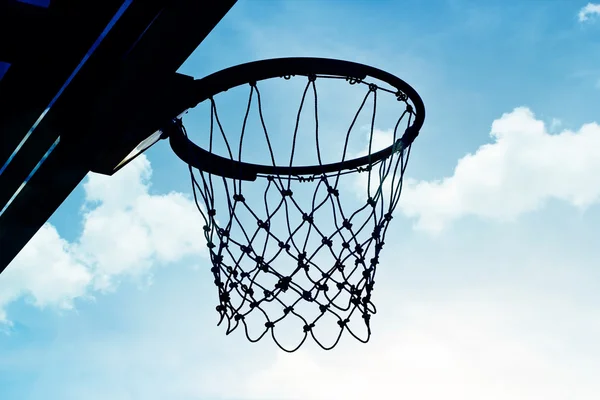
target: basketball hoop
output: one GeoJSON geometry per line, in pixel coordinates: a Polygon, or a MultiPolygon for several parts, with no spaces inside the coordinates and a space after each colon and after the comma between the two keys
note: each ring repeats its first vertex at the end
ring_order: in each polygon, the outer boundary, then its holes
{"type": "Polygon", "coordinates": [[[346,61],[316,58],[285,58],[259,61],[228,68],[196,82],[196,104],[209,100],[211,113],[209,148],[202,148],[190,140],[180,118],[164,130],[176,155],[188,164],[196,204],[204,220],[204,236],[209,250],[215,284],[218,290],[220,323],[226,321],[228,334],[242,325],[249,340],[257,341],[269,333],[282,349],[289,352],[297,350],[310,335],[324,350],[334,348],[345,330],[362,342],[367,342],[371,336],[370,320],[376,309],[372,302],[375,274],[389,224],[400,197],[402,183],[412,144],[423,124],[425,113],[423,102],[417,92],[402,80],[384,71],[368,66],[346,61]],[[298,126],[308,92],[311,88],[315,96],[315,116],[318,108],[316,84],[323,80],[339,80],[366,90],[364,99],[340,144],[343,148],[341,158],[335,162],[322,162],[317,119],[315,133],[318,162],[313,165],[299,165],[295,160],[298,126]],[[289,163],[277,164],[263,115],[260,93],[260,82],[271,78],[288,80],[292,77],[305,79],[305,86],[292,139],[289,163]],[[215,95],[241,85],[249,85],[250,93],[239,145],[239,154],[235,157],[218,116],[215,95]],[[254,97],[258,102],[258,109],[267,145],[264,154],[271,159],[269,163],[259,164],[244,161],[243,147],[245,126],[254,97]],[[377,152],[372,149],[377,95],[390,96],[399,105],[391,144],[377,152]],[[350,135],[367,99],[374,101],[367,154],[351,158],[347,149],[350,135]],[[349,212],[342,203],[344,185],[340,180],[359,175],[366,176],[365,201],[349,212]],[[284,346],[276,332],[282,321],[295,318],[302,324],[300,341],[292,346],[284,346]],[[315,326],[328,318],[333,319],[335,332],[328,345],[315,332],[315,326]],[[227,145],[228,156],[217,155],[213,150],[214,130],[221,133],[227,145]],[[256,313],[264,319],[257,335],[250,335],[248,318],[256,313]],[[299,193],[305,195],[313,189],[310,205],[302,205],[296,199],[299,193]],[[349,322],[360,319],[364,335],[358,334],[349,322]],[[262,184],[265,190],[248,190],[243,184],[250,185],[262,184]],[[225,204],[216,204],[215,199],[221,195],[225,204]]]}

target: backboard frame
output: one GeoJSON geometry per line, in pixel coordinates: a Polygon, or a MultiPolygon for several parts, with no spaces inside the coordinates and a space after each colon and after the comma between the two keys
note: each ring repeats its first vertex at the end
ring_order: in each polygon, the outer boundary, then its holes
{"type": "Polygon", "coordinates": [[[90,171],[113,174],[115,165],[101,164],[97,155],[113,153],[125,157],[140,141],[154,133],[167,117],[175,118],[173,107],[166,107],[173,97],[164,97],[164,90],[139,92],[141,87],[165,88],[165,82],[187,79],[175,72],[235,4],[237,0],[214,0],[202,2],[191,0],[142,0],[85,2],[87,14],[80,10],[82,2],[74,0],[55,0],[45,9],[12,0],[0,7],[9,24],[1,28],[9,33],[18,30],[18,18],[11,19],[10,15],[28,15],[26,9],[39,14],[51,26],[64,28],[57,37],[71,39],[79,45],[50,46],[47,51],[15,51],[31,41],[0,49],[0,59],[12,64],[0,84],[0,126],[2,140],[0,164],[6,165],[0,176],[0,236],[0,274],[90,171]],[[133,126],[130,116],[141,111],[122,108],[144,95],[156,108],[165,110],[163,114],[148,113],[144,125],[125,131],[121,129],[104,130],[102,142],[92,134],[108,122],[114,127],[133,126]],[[43,75],[38,81],[32,80],[32,68],[62,57],[67,59],[53,74],[43,75]],[[20,103],[11,101],[19,84],[22,89],[24,83],[32,89],[30,100],[20,103]],[[114,106],[96,99],[107,97],[127,99],[114,106]],[[10,155],[30,131],[30,135],[7,165],[10,155]],[[39,166],[43,157],[54,144],[54,149],[39,166]],[[81,157],[82,146],[88,150],[81,157]],[[82,33],[87,26],[89,30],[86,36],[82,33]],[[37,165],[37,172],[29,176],[37,165]]]}

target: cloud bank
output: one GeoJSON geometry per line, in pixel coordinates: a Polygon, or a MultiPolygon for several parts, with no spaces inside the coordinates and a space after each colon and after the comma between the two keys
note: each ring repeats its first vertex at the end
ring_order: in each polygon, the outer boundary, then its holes
{"type": "MultiPolygon", "coordinates": [[[[183,271],[165,273],[151,291],[125,292],[129,306],[103,307],[103,319],[93,314],[70,319],[70,324],[52,344],[47,359],[34,351],[30,361],[18,348],[8,358],[37,371],[31,398],[173,398],[348,400],[370,398],[461,399],[595,399],[600,389],[595,371],[600,368],[598,299],[594,285],[596,255],[572,244],[584,235],[575,228],[562,240],[560,226],[551,230],[557,243],[541,254],[537,237],[521,242],[510,229],[505,240],[464,229],[455,241],[438,242],[423,234],[404,239],[386,253],[376,294],[380,312],[375,320],[373,341],[365,346],[346,336],[336,351],[324,352],[307,346],[293,354],[278,353],[271,341],[249,344],[242,335],[225,336],[206,315],[213,311],[213,292],[198,290],[197,282],[183,271]],[[492,278],[478,281],[474,271],[492,278]],[[580,300],[575,293],[589,293],[580,300]]],[[[86,181],[81,236],[72,243],[65,241],[51,224],[44,227],[0,278],[0,306],[25,296],[36,306],[69,309],[76,299],[112,290],[126,277],[145,278],[152,273],[154,264],[178,262],[184,257],[202,255],[201,220],[190,198],[178,193],[156,195],[149,193],[150,165],[144,156],[113,177],[93,175],[86,181]]],[[[400,211],[416,210],[412,217],[426,228],[445,226],[467,215],[505,220],[541,206],[547,198],[557,198],[581,208],[598,201],[598,185],[595,177],[598,125],[588,123],[576,132],[565,130],[552,134],[528,109],[520,108],[493,122],[491,142],[459,161],[452,177],[432,182],[411,182],[407,187],[408,201],[400,211]],[[439,213],[439,205],[418,191],[423,186],[453,213],[439,213]]],[[[389,133],[377,131],[377,147],[389,133]]],[[[5,372],[15,368],[4,360],[5,372]]]]}
{"type": "Polygon", "coordinates": [[[452,175],[436,181],[406,180],[399,207],[404,214],[415,219],[417,228],[433,232],[439,232],[454,221],[467,216],[475,216],[486,220],[511,221],[525,213],[537,210],[553,199],[565,202],[577,208],[584,209],[600,201],[600,125],[594,122],[583,125],[578,131],[564,130],[558,133],[551,133],[544,122],[536,118],[531,109],[520,107],[493,122],[490,134],[493,143],[482,145],[473,153],[465,156],[459,160],[452,175]]]}
{"type": "Polygon", "coordinates": [[[147,279],[151,276],[151,267],[176,262],[188,257],[205,254],[201,218],[192,200],[186,195],[174,192],[158,195],[150,194],[151,165],[145,156],[141,156],[113,177],[94,174],[90,175],[84,185],[85,203],[82,211],[83,229],[79,238],[72,244],[65,241],[51,224],[45,224],[2,274],[0,281],[0,321],[7,322],[6,305],[24,296],[36,306],[69,309],[73,307],[73,301],[78,298],[91,296],[95,293],[114,289],[121,278],[128,277],[147,279]]]}

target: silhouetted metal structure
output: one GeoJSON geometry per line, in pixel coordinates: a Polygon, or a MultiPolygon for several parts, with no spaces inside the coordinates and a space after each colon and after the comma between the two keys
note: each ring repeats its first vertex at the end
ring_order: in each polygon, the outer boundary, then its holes
{"type": "Polygon", "coordinates": [[[198,80],[175,72],[234,4],[236,0],[108,0],[98,1],[54,0],[46,8],[17,1],[0,2],[0,61],[4,61],[0,83],[0,269],[1,273],[89,172],[112,175],[159,139],[169,137],[172,151],[188,165],[196,206],[203,219],[204,239],[209,250],[214,281],[218,289],[220,322],[227,321],[227,334],[243,325],[247,338],[254,343],[269,333],[283,351],[296,351],[310,335],[325,350],[334,348],[345,330],[363,343],[371,337],[370,318],[377,312],[371,299],[375,275],[389,223],[400,198],[403,179],[412,145],[424,122],[425,107],[417,91],[397,76],[370,66],[342,60],[315,58],[285,58],[264,60],[233,66],[198,80]],[[305,84],[293,131],[289,161],[277,163],[263,114],[259,85],[270,79],[286,80],[304,78],[305,84]],[[324,162],[321,156],[317,86],[322,81],[342,82],[367,92],[341,140],[339,158],[324,162]],[[250,89],[236,157],[218,118],[214,96],[243,85],[250,89]],[[318,162],[308,166],[294,157],[301,141],[297,135],[308,90],[314,93],[315,148],[318,162]],[[269,156],[257,165],[241,155],[248,119],[254,94],[269,156]],[[208,148],[197,146],[188,137],[179,115],[205,101],[210,101],[211,111],[208,148]],[[386,98],[394,104],[393,135],[385,148],[375,151],[374,138],[378,99],[386,98]],[[348,148],[352,131],[368,100],[372,100],[367,153],[351,158],[348,148]],[[295,318],[302,322],[302,338],[290,348],[277,340],[275,327],[295,318]],[[341,188],[352,187],[360,173],[366,174],[363,203],[343,204],[341,188]],[[336,337],[329,345],[313,332],[319,321],[336,321],[336,337]],[[229,157],[212,153],[215,125],[221,131],[229,157]],[[250,335],[245,319],[254,314],[266,318],[257,337],[250,335]],[[242,180],[258,184],[248,192],[242,189],[242,180]]]}
{"type": "Polygon", "coordinates": [[[44,7],[13,0],[0,2],[0,62],[10,64],[0,82],[0,207],[0,272],[7,266],[87,174],[91,171],[111,175],[122,160],[143,140],[189,106],[175,103],[176,94],[191,78],[175,72],[231,8],[236,0],[104,0],[100,1],[52,0],[44,7]],[[47,154],[35,173],[31,173],[47,154]]]}

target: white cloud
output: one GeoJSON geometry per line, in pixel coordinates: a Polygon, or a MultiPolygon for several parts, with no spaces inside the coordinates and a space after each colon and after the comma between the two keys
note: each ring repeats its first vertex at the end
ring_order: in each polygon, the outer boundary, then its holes
{"type": "Polygon", "coordinates": [[[145,158],[123,170],[123,174],[114,176],[92,175],[84,186],[87,202],[101,201],[100,205],[85,214],[83,232],[77,247],[77,252],[81,254],[94,271],[96,288],[104,289],[110,288],[112,279],[124,274],[137,275],[150,269],[154,263],[171,263],[190,255],[203,253],[206,248],[202,230],[203,222],[193,202],[186,196],[180,193],[171,193],[164,195],[152,195],[148,193],[151,170],[149,161],[145,158]]]}
{"type": "Polygon", "coordinates": [[[596,16],[600,15],[600,4],[590,3],[589,3],[581,9],[578,14],[579,21],[582,22],[590,20],[590,18],[596,16]]]}
{"type": "MultiPolygon", "coordinates": [[[[596,254],[582,250],[580,240],[586,230],[575,227],[564,236],[563,226],[549,227],[543,239],[534,237],[522,242],[511,228],[505,231],[505,239],[466,228],[443,242],[422,234],[409,238],[391,230],[381,267],[374,297],[379,311],[373,322],[373,339],[365,346],[346,334],[334,351],[324,352],[308,341],[298,353],[283,355],[267,337],[259,344],[248,344],[242,331],[225,337],[222,327],[215,327],[214,301],[216,294],[210,278],[199,282],[193,271],[182,269],[165,271],[152,290],[114,293],[111,301],[87,311],[85,316],[69,319],[46,353],[15,348],[0,360],[0,373],[19,367],[37,377],[30,398],[184,398],[336,400],[406,398],[425,400],[533,399],[562,400],[566,398],[581,400],[595,399],[600,388],[595,371],[600,369],[598,297],[592,283],[597,280],[596,254]]],[[[137,232],[131,239],[145,250],[130,257],[143,265],[147,258],[169,260],[173,252],[151,248],[159,224],[175,233],[177,229],[159,214],[146,212],[145,207],[161,212],[161,206],[154,202],[167,201],[170,209],[188,210],[192,202],[181,200],[182,208],[176,206],[179,196],[148,194],[146,176],[141,171],[128,178],[129,186],[112,178],[104,180],[132,194],[103,204],[101,182],[91,179],[85,193],[90,201],[97,192],[97,207],[86,211],[85,229],[75,248],[66,244],[50,226],[61,254],[76,256],[98,239],[130,265],[128,250],[115,245],[114,229],[92,229],[91,220],[100,220],[99,226],[118,226],[137,232]]],[[[92,272],[88,282],[94,282],[103,273],[115,278],[148,270],[109,269],[116,256],[108,260],[92,257],[92,263],[74,264],[92,272]]],[[[587,229],[598,221],[585,220],[587,229]]],[[[193,253],[194,246],[179,251],[193,253]]],[[[135,170],[144,171],[144,165],[135,165],[135,170]]],[[[82,286],[89,294],[91,283],[82,286]]]]}
{"type": "Polygon", "coordinates": [[[172,193],[157,195],[149,194],[149,180],[151,176],[151,165],[144,155],[140,157],[112,177],[91,174],[84,185],[85,201],[83,212],[83,230],[78,240],[70,244],[63,239],[50,223],[43,226],[0,277],[0,320],[6,320],[4,306],[23,296],[28,296],[36,306],[45,307],[71,308],[74,299],[91,294],[95,290],[110,290],[123,276],[138,277],[148,277],[152,266],[176,262],[188,256],[205,254],[202,226],[203,222],[192,200],[181,193],[172,193]]]}
{"type": "Polygon", "coordinates": [[[92,279],[92,273],[82,264],[72,256],[72,248],[66,241],[61,238],[55,228],[50,225],[44,225],[21,252],[11,265],[0,275],[0,322],[7,322],[4,306],[22,296],[28,296],[37,307],[54,306],[61,308],[71,308],[73,299],[84,295],[88,286],[92,279]]]}
{"type": "MultiPolygon", "coordinates": [[[[89,310],[88,316],[69,319],[69,329],[57,337],[48,355],[32,363],[37,370],[35,392],[30,398],[131,398],[160,399],[164,398],[293,400],[337,400],[407,398],[425,400],[533,399],[560,400],[566,399],[595,400],[600,389],[596,371],[600,369],[600,347],[597,340],[600,330],[597,296],[581,302],[551,285],[552,275],[561,263],[544,264],[544,273],[532,279],[519,279],[474,285],[465,269],[478,268],[490,273],[501,264],[488,265],[472,258],[472,254],[481,243],[469,243],[454,253],[457,258],[449,262],[438,242],[424,235],[420,238],[433,254],[423,254],[404,266],[394,281],[382,279],[375,293],[380,311],[374,320],[372,342],[362,345],[346,334],[334,351],[324,352],[309,342],[298,352],[291,354],[279,352],[269,338],[257,344],[249,344],[241,332],[225,336],[222,328],[215,328],[214,306],[206,299],[215,297],[211,281],[199,285],[193,270],[170,271],[149,291],[128,292],[119,297],[128,301],[128,308],[113,299],[111,308],[102,307],[100,321],[95,322],[95,310],[89,310]],[[435,274],[441,264],[463,276],[441,288],[428,287],[430,283],[404,282],[410,273],[435,274]]],[[[533,244],[514,240],[505,247],[506,260],[521,270],[529,263],[520,256],[521,250],[533,244]]],[[[595,275],[578,264],[574,266],[577,284],[589,280],[595,275]]],[[[569,244],[564,243],[549,250],[548,258],[568,252],[569,244]]],[[[19,348],[6,354],[9,359],[18,360],[19,348]]],[[[394,269],[393,256],[382,267],[394,269]]],[[[593,257],[587,260],[594,265],[593,257]]]]}
{"type": "MultiPolygon", "coordinates": [[[[600,368],[600,348],[597,343],[600,327],[594,304],[583,307],[556,294],[516,296],[506,281],[501,283],[502,292],[490,297],[489,290],[461,287],[453,294],[449,287],[437,293],[443,298],[433,299],[423,291],[414,299],[398,291],[378,291],[376,295],[385,306],[375,322],[373,340],[367,344],[361,344],[347,336],[334,351],[324,352],[309,343],[293,355],[277,351],[271,341],[254,344],[247,343],[242,335],[225,336],[221,330],[207,324],[205,311],[210,308],[184,275],[182,280],[142,296],[136,307],[122,311],[117,320],[130,320],[131,330],[125,332],[103,329],[94,335],[90,334],[94,327],[77,326],[77,333],[62,338],[47,365],[65,365],[58,371],[48,367],[38,382],[38,393],[62,398],[128,398],[142,395],[148,399],[167,398],[293,400],[343,400],[404,398],[425,400],[532,399],[562,400],[566,398],[581,400],[594,400],[600,388],[595,372],[600,368]],[[75,393],[70,397],[62,393],[75,393]]],[[[461,256],[461,262],[469,262],[468,248],[461,256]]],[[[417,265],[416,269],[436,270],[429,265],[417,265]]]]}
{"type": "Polygon", "coordinates": [[[440,231],[450,222],[469,215],[500,221],[512,221],[521,214],[539,209],[550,199],[558,199],[579,208],[584,209],[600,200],[600,127],[597,123],[584,124],[577,132],[566,130],[556,134],[550,134],[543,121],[537,119],[528,108],[518,108],[493,122],[491,131],[492,143],[481,146],[475,153],[467,155],[458,161],[452,176],[435,181],[406,181],[399,207],[407,216],[417,218],[417,227],[434,232],[440,231]]]}
{"type": "MultiPolygon", "coordinates": [[[[565,348],[574,346],[566,337],[557,336],[553,333],[533,333],[531,321],[518,307],[508,308],[500,304],[458,302],[439,304],[435,303],[405,304],[396,317],[403,322],[401,328],[378,333],[379,338],[369,345],[337,350],[331,353],[302,351],[292,355],[280,353],[269,367],[249,375],[239,393],[240,398],[259,399],[343,400],[402,398],[429,400],[442,398],[451,400],[488,399],[492,400],[517,399],[592,399],[600,390],[600,385],[591,372],[582,371],[582,367],[599,368],[597,347],[576,363],[563,353],[565,348]]],[[[541,328],[540,319],[535,317],[535,328],[541,328]]]]}

